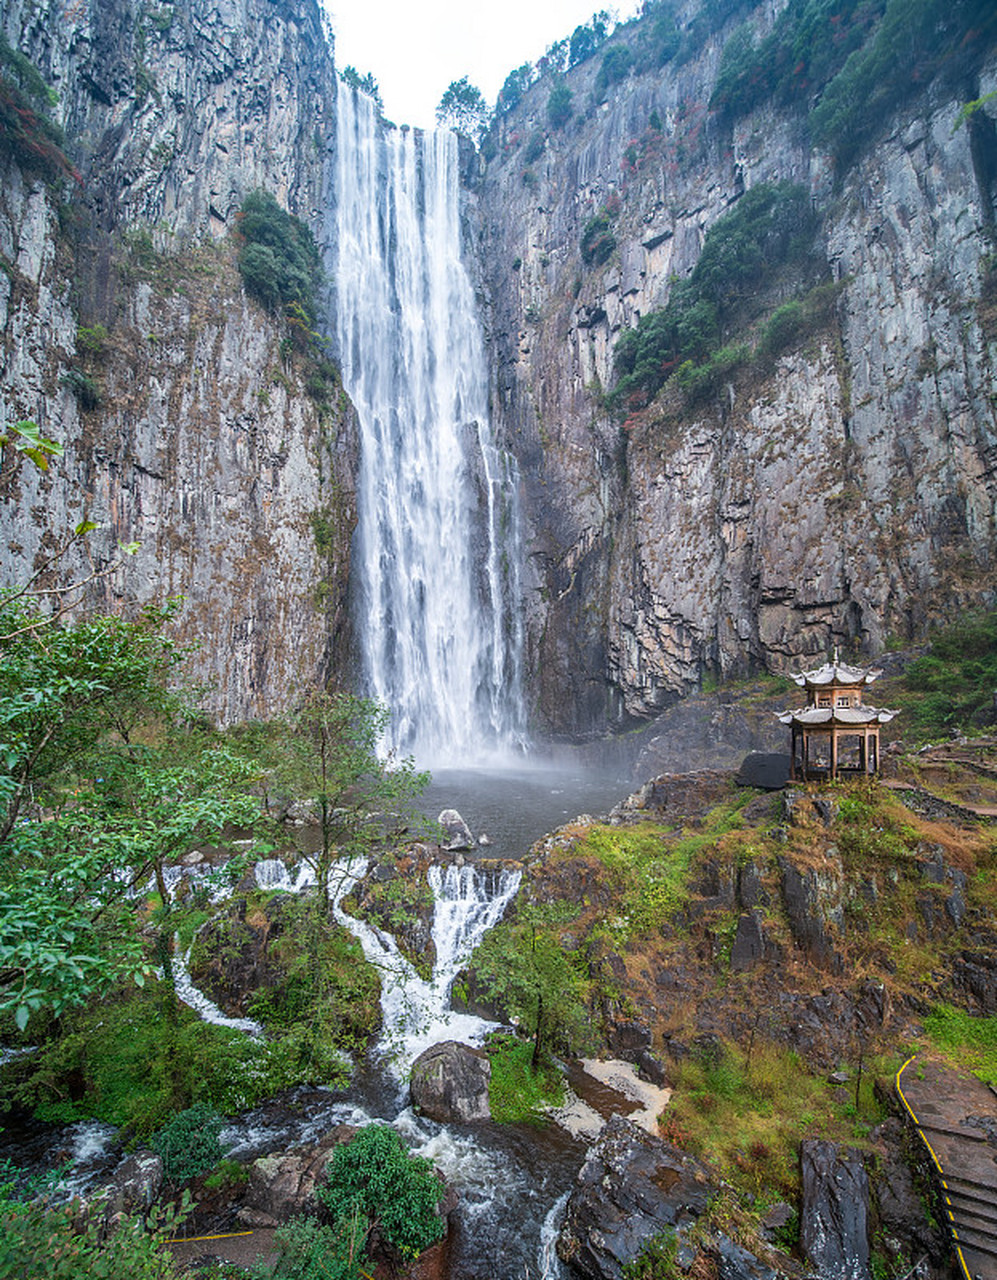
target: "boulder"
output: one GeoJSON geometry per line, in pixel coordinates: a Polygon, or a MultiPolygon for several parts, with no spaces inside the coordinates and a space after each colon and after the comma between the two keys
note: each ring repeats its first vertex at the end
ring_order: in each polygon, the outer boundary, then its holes
{"type": "Polygon", "coordinates": [[[868,1177],[859,1152],[853,1149],[842,1151],[833,1143],[818,1139],[805,1139],[801,1145],[802,1187],[801,1246],[805,1256],[822,1280],[871,1280],[870,1255],[867,1224],[869,1193],[868,1177]]]}
{"type": "Polygon", "coordinates": [[[620,1280],[624,1264],[633,1259],[653,1236],[670,1226],[681,1233],[703,1212],[714,1190],[704,1165],[642,1129],[624,1116],[612,1116],[588,1154],[569,1199],[557,1246],[558,1255],[584,1280],[620,1280]]]}
{"type": "Polygon", "coordinates": [[[115,1169],[109,1182],[101,1187],[89,1197],[92,1204],[100,1206],[105,1222],[110,1223],[120,1215],[139,1212],[148,1208],[158,1195],[163,1183],[163,1164],[160,1156],[151,1150],[139,1150],[125,1158],[115,1169]]]}
{"type": "Polygon", "coordinates": [[[735,972],[742,972],[751,968],[763,958],[765,951],[765,942],[761,912],[756,909],[739,916],[736,933],[731,952],[731,969],[735,972]]]}
{"type": "Polygon", "coordinates": [[[430,1047],[417,1058],[411,1069],[410,1088],[412,1103],[419,1112],[441,1123],[471,1123],[491,1119],[488,1096],[491,1065],[485,1053],[455,1041],[447,1041],[430,1047]]]}
{"type": "Polygon", "coordinates": [[[791,757],[784,753],[768,753],[752,752],[744,758],[734,780],[741,785],[764,790],[780,790],[786,786],[789,780],[791,757]]]}
{"type": "Polygon", "coordinates": [[[352,1137],[356,1131],[352,1125],[338,1125],[315,1144],[296,1147],[285,1153],[262,1157],[252,1164],[242,1206],[238,1213],[239,1220],[250,1227],[276,1227],[303,1212],[317,1212],[313,1192],[336,1146],[352,1137]]]}
{"type": "Polygon", "coordinates": [[[474,839],[469,827],[456,809],[444,809],[439,815],[437,822],[444,830],[444,838],[440,844],[440,848],[449,851],[467,850],[474,847],[474,839]]]}

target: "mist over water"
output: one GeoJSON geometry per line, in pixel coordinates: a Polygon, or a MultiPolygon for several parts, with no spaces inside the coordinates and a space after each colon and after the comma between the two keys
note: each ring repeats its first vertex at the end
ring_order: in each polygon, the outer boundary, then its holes
{"type": "Polygon", "coordinates": [[[515,461],[495,447],[489,429],[486,362],[473,291],[461,259],[458,147],[454,134],[382,128],[371,99],[341,84],[337,105],[335,322],[343,380],[360,418],[359,526],[353,555],[359,583],[356,611],[365,690],[393,713],[388,746],[415,756],[419,765],[482,763],[521,752],[526,737],[521,672],[522,628],[518,606],[520,553],[515,461]]]}

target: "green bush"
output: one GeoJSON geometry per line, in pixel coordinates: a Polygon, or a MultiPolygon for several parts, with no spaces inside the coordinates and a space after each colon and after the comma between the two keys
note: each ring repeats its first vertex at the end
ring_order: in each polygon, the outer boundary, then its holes
{"type": "Polygon", "coordinates": [[[790,262],[804,261],[811,246],[815,220],[805,188],[784,182],[754,186],[709,230],[698,262],[690,278],[675,283],[666,308],[646,314],[617,341],[614,354],[618,381],[609,399],[612,406],[623,409],[646,404],[676,370],[683,366],[686,390],[707,389],[744,357],[742,347],[731,347],[716,351],[725,329],[733,328],[734,320],[757,302],[757,296],[773,273],[790,262]]]}
{"type": "Polygon", "coordinates": [[[609,259],[616,247],[617,242],[611,226],[611,217],[605,208],[588,220],[583,230],[580,246],[582,260],[589,266],[603,264],[609,259]]]}
{"type": "Polygon", "coordinates": [[[498,1123],[517,1123],[542,1121],[546,1107],[563,1105],[565,1093],[563,1076],[555,1066],[544,1065],[535,1071],[532,1066],[533,1046],[531,1042],[506,1035],[498,1035],[489,1042],[488,1049],[491,1072],[489,1083],[489,1103],[492,1119],[498,1123]]]}
{"type": "Polygon", "coordinates": [[[677,1261],[678,1238],[674,1229],[669,1226],[645,1243],[637,1257],[626,1263],[622,1270],[622,1280],[679,1280],[687,1273],[679,1268],[677,1261]]]}
{"type": "Polygon", "coordinates": [[[609,86],[619,82],[626,78],[634,64],[634,56],[626,45],[613,45],[605,51],[593,90],[595,99],[600,102],[604,99],[609,86]]]}
{"type": "Polygon", "coordinates": [[[911,663],[905,674],[905,687],[915,695],[904,697],[904,716],[924,735],[947,733],[952,729],[994,719],[994,692],[997,688],[997,611],[968,612],[962,619],[932,635],[930,652],[911,663]]]}
{"type": "Polygon", "coordinates": [[[524,151],[523,157],[524,163],[528,165],[534,163],[543,154],[545,147],[545,137],[542,130],[537,129],[533,133],[530,138],[524,151]]]}
{"type": "Polygon", "coordinates": [[[81,409],[85,412],[99,408],[102,402],[102,395],[99,384],[89,375],[77,368],[69,368],[62,375],[60,381],[75,397],[81,409]]]}
{"type": "Polygon", "coordinates": [[[65,140],[61,128],[47,116],[48,109],[58,101],[33,64],[0,34],[0,156],[9,155],[25,172],[36,174],[50,184],[68,176],[80,179],[63,150],[65,140]]]}
{"type": "Polygon", "coordinates": [[[239,229],[243,242],[239,252],[238,263],[246,291],[272,313],[282,309],[292,318],[300,317],[305,325],[315,326],[317,311],[316,295],[321,276],[319,252],[311,232],[301,221],[281,208],[269,192],[258,190],[246,196],[239,214],[239,229]]]}
{"type": "Polygon", "coordinates": [[[294,1219],[274,1233],[278,1253],[277,1259],[272,1265],[259,1264],[254,1273],[258,1280],[362,1280],[370,1274],[364,1268],[363,1242],[351,1231],[321,1223],[311,1217],[294,1219]]]}
{"type": "Polygon", "coordinates": [[[573,115],[572,100],[573,96],[571,91],[565,84],[559,84],[553,88],[548,98],[547,111],[548,120],[553,128],[558,129],[567,124],[573,115]]]}
{"type": "Polygon", "coordinates": [[[173,1184],[182,1183],[216,1166],[222,1157],[219,1135],[223,1126],[223,1120],[209,1105],[199,1103],[173,1116],[151,1139],[151,1146],[162,1158],[165,1178],[173,1184]]]}
{"type": "Polygon", "coordinates": [[[407,1260],[415,1257],[443,1236],[446,1226],[437,1209],[444,1195],[444,1187],[429,1160],[408,1154],[394,1129],[385,1124],[371,1124],[362,1129],[349,1143],[338,1146],[327,1166],[326,1183],[317,1190],[317,1197],[339,1225],[359,1221],[366,1224],[366,1234],[377,1224],[379,1237],[407,1260]]]}

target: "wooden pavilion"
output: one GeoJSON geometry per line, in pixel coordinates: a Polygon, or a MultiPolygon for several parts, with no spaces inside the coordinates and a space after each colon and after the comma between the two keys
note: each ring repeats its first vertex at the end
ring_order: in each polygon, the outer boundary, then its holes
{"type": "Polygon", "coordinates": [[[790,777],[795,780],[826,779],[879,772],[879,726],[892,720],[897,712],[864,705],[862,698],[864,689],[882,673],[877,670],[853,667],[840,662],[836,650],[833,660],[814,670],[800,673],[791,677],[807,694],[807,705],[803,708],[777,713],[780,721],[791,728],[791,752],[790,777]]]}

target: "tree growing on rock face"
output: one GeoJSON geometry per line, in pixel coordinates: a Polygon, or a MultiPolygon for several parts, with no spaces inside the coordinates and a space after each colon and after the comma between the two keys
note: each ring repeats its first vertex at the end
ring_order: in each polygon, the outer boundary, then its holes
{"type": "Polygon", "coordinates": [[[481,91],[468,80],[466,76],[458,80],[452,81],[442,96],[436,111],[437,124],[443,128],[451,128],[470,137],[478,137],[488,122],[488,108],[481,91]]]}
{"type": "Polygon", "coordinates": [[[557,928],[559,913],[550,907],[533,906],[520,911],[517,922],[501,924],[489,932],[474,953],[470,966],[486,998],[495,1001],[519,1022],[520,1028],[533,1038],[533,1070],[539,1068],[547,1054],[556,1047],[571,1052],[584,1046],[590,1035],[586,1007],[589,984],[579,959],[564,950],[557,928]]]}

